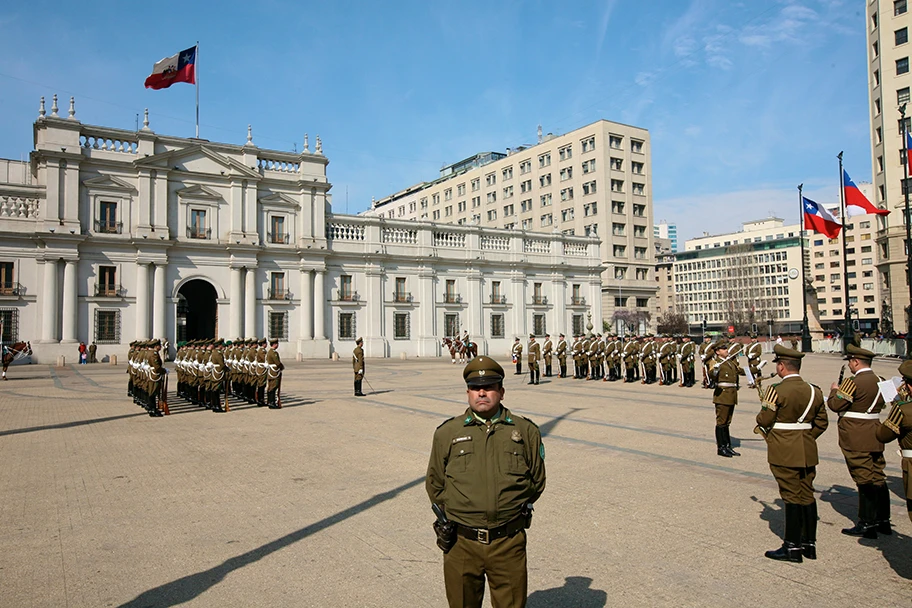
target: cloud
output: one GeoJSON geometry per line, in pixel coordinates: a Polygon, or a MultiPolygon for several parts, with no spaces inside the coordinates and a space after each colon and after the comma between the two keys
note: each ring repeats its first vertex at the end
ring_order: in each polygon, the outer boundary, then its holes
{"type": "Polygon", "coordinates": [[[648,86],[654,81],[655,77],[655,73],[651,72],[640,72],[635,76],[634,80],[637,85],[644,87],[648,86]]]}
{"type": "Polygon", "coordinates": [[[600,16],[598,27],[599,27],[596,48],[596,57],[600,56],[607,32],[611,17],[618,0],[607,0],[603,11],[600,16]]]}

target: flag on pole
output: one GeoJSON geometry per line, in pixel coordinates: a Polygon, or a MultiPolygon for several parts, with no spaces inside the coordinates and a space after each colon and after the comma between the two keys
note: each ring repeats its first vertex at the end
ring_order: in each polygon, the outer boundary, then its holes
{"type": "Polygon", "coordinates": [[[886,215],[890,213],[889,210],[877,208],[871,203],[852,181],[847,172],[843,169],[843,184],[846,209],[846,217],[869,214],[886,215]]]}
{"type": "Polygon", "coordinates": [[[170,57],[164,58],[154,64],[152,74],[145,79],[145,87],[156,90],[167,88],[176,83],[183,82],[196,85],[196,61],[197,47],[194,46],[170,57]]]}
{"type": "Polygon", "coordinates": [[[906,147],[907,163],[910,175],[912,172],[912,134],[907,129],[906,134],[906,147]]]}
{"type": "Polygon", "coordinates": [[[802,197],[804,210],[804,227],[818,233],[821,233],[831,239],[837,237],[842,227],[842,225],[821,205],[805,197],[802,197]]]}

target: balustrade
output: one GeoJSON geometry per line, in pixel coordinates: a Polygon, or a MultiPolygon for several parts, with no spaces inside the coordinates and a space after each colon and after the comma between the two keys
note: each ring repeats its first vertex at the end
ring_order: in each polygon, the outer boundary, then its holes
{"type": "Polygon", "coordinates": [[[480,244],[482,250],[508,251],[510,247],[510,237],[502,236],[482,236],[480,244]]]}
{"type": "Polygon", "coordinates": [[[568,256],[579,257],[584,257],[588,255],[588,248],[587,244],[581,243],[567,243],[565,242],[563,247],[564,255],[568,256]]]}
{"type": "Polygon", "coordinates": [[[381,234],[381,239],[383,243],[402,244],[418,244],[418,232],[414,229],[383,227],[381,234]]]}
{"type": "Polygon", "coordinates": [[[97,297],[125,297],[126,291],[121,285],[101,283],[96,284],[95,295],[97,297]]]}
{"type": "Polygon", "coordinates": [[[18,296],[24,294],[25,289],[19,282],[5,281],[0,283],[0,295],[5,296],[18,296]]]}
{"type": "Polygon", "coordinates": [[[523,244],[523,251],[526,253],[549,253],[551,248],[550,241],[541,239],[524,239],[523,244]]]}
{"type": "Polygon", "coordinates": [[[466,244],[466,236],[462,233],[440,232],[433,232],[433,245],[436,247],[450,247],[463,248],[466,244]]]}
{"type": "Polygon", "coordinates": [[[257,167],[262,171],[266,170],[287,173],[300,173],[300,163],[298,162],[264,158],[259,158],[257,162],[257,167]]]}
{"type": "Polygon", "coordinates": [[[138,140],[130,140],[107,137],[99,135],[87,134],[80,134],[80,146],[85,149],[100,150],[130,154],[137,154],[139,145],[138,140]]]}
{"type": "Polygon", "coordinates": [[[2,195],[0,198],[0,218],[25,219],[33,219],[38,218],[39,208],[39,200],[30,198],[2,195]]]}
{"type": "Polygon", "coordinates": [[[187,227],[187,237],[193,239],[202,239],[207,240],[211,238],[211,229],[205,229],[197,227],[187,227]]]}
{"type": "Polygon", "coordinates": [[[267,299],[272,300],[288,300],[292,299],[290,291],[286,289],[276,289],[270,288],[267,292],[267,299]]]}
{"type": "Polygon", "coordinates": [[[122,234],[122,222],[112,222],[95,220],[94,225],[94,230],[99,233],[118,234],[122,234]]]}
{"type": "Polygon", "coordinates": [[[365,240],[365,226],[358,224],[348,224],[337,222],[331,222],[326,225],[326,238],[330,240],[343,241],[361,241],[365,240]]]}
{"type": "Polygon", "coordinates": [[[287,233],[279,233],[267,232],[267,242],[274,244],[289,244],[290,235],[287,233]]]}

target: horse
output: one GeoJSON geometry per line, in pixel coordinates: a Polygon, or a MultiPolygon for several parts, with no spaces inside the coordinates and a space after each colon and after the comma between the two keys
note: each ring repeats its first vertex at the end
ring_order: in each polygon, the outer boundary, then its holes
{"type": "Polygon", "coordinates": [[[2,363],[2,380],[7,381],[7,369],[13,361],[32,355],[32,350],[29,342],[18,342],[10,346],[3,346],[2,363]]]}
{"type": "Polygon", "coordinates": [[[450,352],[452,363],[455,364],[458,358],[459,362],[463,364],[477,356],[477,344],[470,341],[463,342],[462,339],[445,337],[442,341],[443,346],[447,348],[450,352]]]}

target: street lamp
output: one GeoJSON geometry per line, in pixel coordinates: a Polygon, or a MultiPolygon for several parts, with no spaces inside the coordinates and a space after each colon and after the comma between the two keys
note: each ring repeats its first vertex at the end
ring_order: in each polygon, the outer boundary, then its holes
{"type": "Polygon", "coordinates": [[[898,108],[901,115],[903,160],[904,178],[903,184],[904,198],[904,213],[903,222],[905,226],[906,236],[905,246],[907,261],[906,273],[909,290],[909,304],[906,308],[906,358],[912,357],[912,228],[910,224],[909,186],[908,179],[908,159],[907,136],[905,116],[906,104],[904,103],[898,108]]]}
{"type": "MultiPolygon", "coordinates": [[[[606,265],[614,279],[618,281],[618,297],[616,300],[614,308],[616,312],[618,309],[618,304],[623,302],[622,289],[622,284],[615,273],[615,263],[607,263],[606,265]]],[[[626,321],[621,318],[621,326],[620,337],[623,341],[626,331],[626,321]]],[[[617,317],[615,320],[615,329],[617,329],[617,317]]]]}

